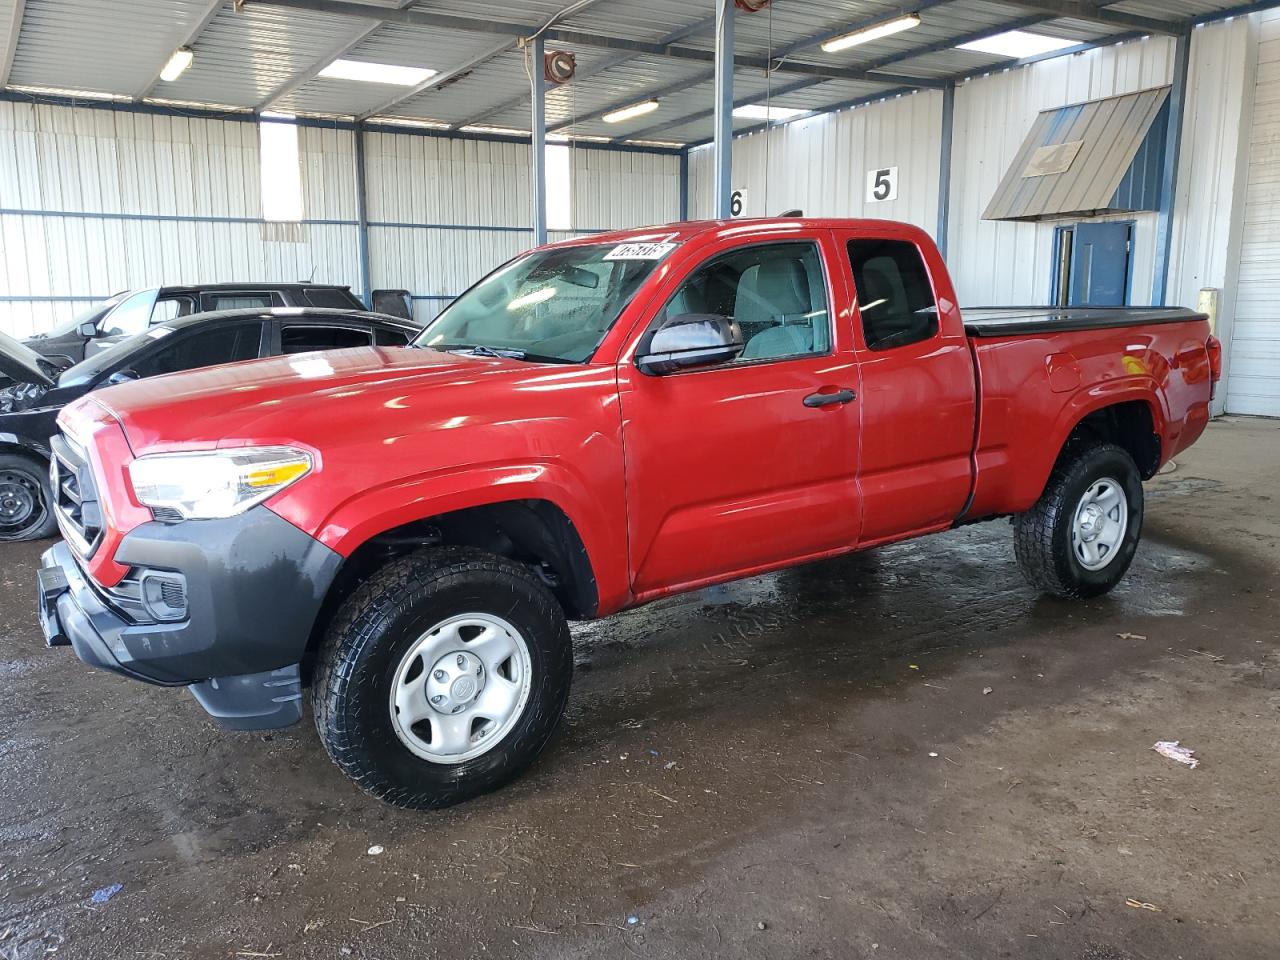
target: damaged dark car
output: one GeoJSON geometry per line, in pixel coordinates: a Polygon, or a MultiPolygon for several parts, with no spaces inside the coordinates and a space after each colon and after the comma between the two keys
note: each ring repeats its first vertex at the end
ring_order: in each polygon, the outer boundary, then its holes
{"type": "Polygon", "coordinates": [[[418,325],[394,317],[357,310],[305,308],[233,310],[193,315],[155,325],[72,366],[41,355],[7,335],[0,334],[0,542],[34,540],[56,534],[49,475],[50,438],[57,433],[56,418],[63,406],[96,389],[132,380],[263,357],[362,346],[403,347],[421,331],[418,325]]]}

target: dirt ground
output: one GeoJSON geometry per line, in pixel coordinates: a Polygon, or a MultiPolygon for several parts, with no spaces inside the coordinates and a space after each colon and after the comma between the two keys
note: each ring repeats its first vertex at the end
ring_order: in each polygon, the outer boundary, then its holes
{"type": "Polygon", "coordinates": [[[861,958],[1273,959],[1280,954],[1280,750],[1280,421],[1215,422],[1205,439],[1149,488],[1146,538],[1128,580],[1109,598],[1076,605],[1039,598],[1018,578],[1007,523],[998,522],[692,595],[577,629],[579,673],[566,724],[531,773],[504,791],[440,814],[390,810],[353,789],[331,765],[307,724],[266,736],[218,730],[186,692],[153,688],[84,668],[67,649],[44,649],[34,620],[34,567],[42,545],[4,548],[0,571],[0,958],[135,958],[808,957],[861,958]],[[1182,740],[1204,759],[1194,771],[1152,752],[1155,740],[1182,740]],[[93,904],[94,890],[123,884],[110,902],[93,904]]]}

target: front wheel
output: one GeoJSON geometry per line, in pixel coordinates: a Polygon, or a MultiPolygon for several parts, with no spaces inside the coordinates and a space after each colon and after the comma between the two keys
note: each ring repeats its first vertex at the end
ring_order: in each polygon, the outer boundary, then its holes
{"type": "Polygon", "coordinates": [[[1106,594],[1123,578],[1133,558],[1141,535],[1144,499],[1140,475],[1130,454],[1115,444],[1091,444],[1068,451],[1056,465],[1043,495],[1031,510],[1015,518],[1015,551],[1020,570],[1031,585],[1045,592],[1072,600],[1106,594]]]}
{"type": "Polygon", "coordinates": [[[558,725],[567,701],[572,672],[572,653],[567,623],[554,597],[530,570],[504,558],[472,549],[435,547],[390,563],[359,588],[339,610],[322,650],[315,685],[314,711],[320,736],[333,761],[365,790],[396,806],[420,809],[446,807],[493,789],[517,775],[538,755],[558,725]]]}
{"type": "Polygon", "coordinates": [[[14,542],[39,539],[51,536],[56,532],[56,520],[53,510],[48,468],[34,459],[16,454],[0,454],[0,542],[14,542]]]}

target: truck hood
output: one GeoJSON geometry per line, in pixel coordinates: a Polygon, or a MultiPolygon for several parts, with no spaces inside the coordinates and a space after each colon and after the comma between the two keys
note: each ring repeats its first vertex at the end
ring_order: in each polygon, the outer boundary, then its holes
{"type": "Polygon", "coordinates": [[[502,382],[565,373],[566,366],[534,365],[510,359],[448,354],[430,349],[364,347],[249,361],[180,374],[144,379],[94,392],[87,400],[106,408],[123,426],[136,455],[159,450],[299,441],[319,446],[341,437],[378,431],[387,413],[423,412],[428,403],[434,416],[445,405],[463,416],[481,393],[488,403],[511,388],[502,382]]]}
{"type": "Polygon", "coordinates": [[[41,367],[41,357],[36,352],[5,334],[0,334],[0,374],[18,384],[30,384],[50,388],[55,385],[55,380],[41,367]]]}

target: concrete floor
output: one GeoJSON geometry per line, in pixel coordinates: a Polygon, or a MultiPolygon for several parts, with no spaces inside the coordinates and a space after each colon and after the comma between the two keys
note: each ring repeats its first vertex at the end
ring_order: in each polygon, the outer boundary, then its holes
{"type": "Polygon", "coordinates": [[[33,614],[33,568],[40,547],[5,548],[0,595],[0,958],[100,958],[719,957],[948,958],[1275,958],[1280,942],[1279,844],[1280,622],[1280,421],[1216,422],[1204,440],[1149,489],[1146,539],[1127,582],[1110,597],[1078,606],[1035,597],[1014,568],[1008,525],[999,522],[680,598],[579,630],[581,670],[566,724],[532,772],[507,790],[442,814],[414,814],[386,808],[356,792],[329,763],[309,725],[268,736],[219,731],[188,696],[87,670],[67,651],[42,648],[33,614]],[[1182,739],[1204,759],[1191,771],[1151,751],[1156,739],[1182,739]],[[119,882],[124,890],[103,906],[90,903],[92,891],[119,882]]]}

